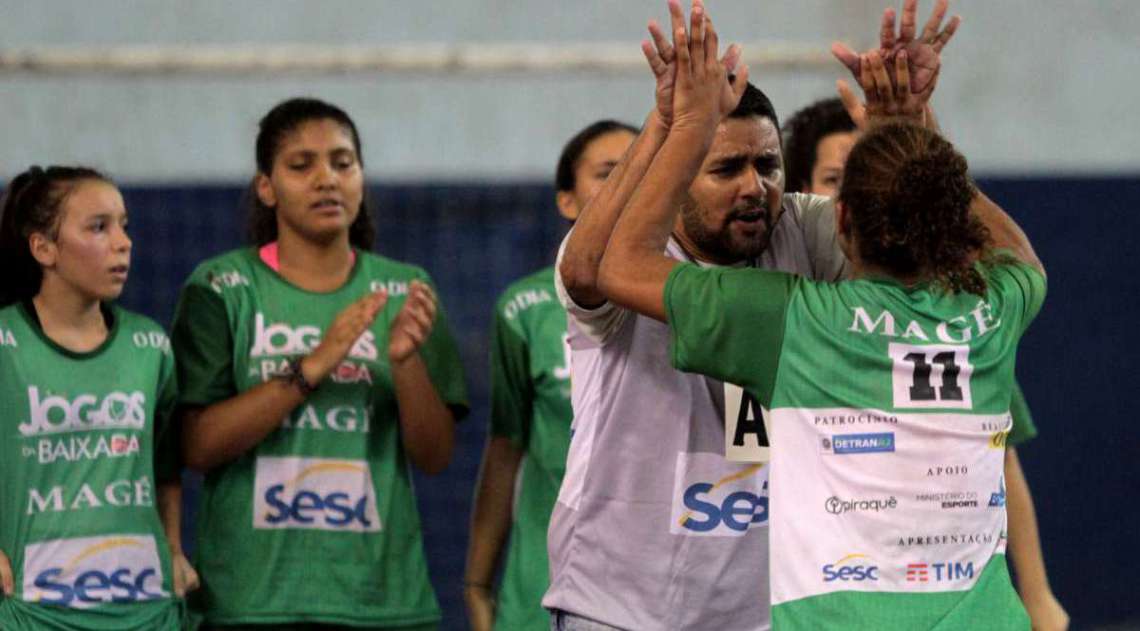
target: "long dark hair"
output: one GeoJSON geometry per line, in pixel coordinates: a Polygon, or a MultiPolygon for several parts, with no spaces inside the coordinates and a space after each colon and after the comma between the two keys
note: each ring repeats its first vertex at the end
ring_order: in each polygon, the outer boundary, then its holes
{"type": "Polygon", "coordinates": [[[584,152],[595,139],[612,132],[619,131],[627,131],[634,135],[639,133],[639,129],[627,123],[610,119],[604,119],[595,122],[585,127],[576,134],[564,145],[557,164],[555,175],[555,186],[557,191],[564,192],[574,191],[576,183],[575,173],[584,152]]]}
{"type": "Polygon", "coordinates": [[[51,166],[44,168],[33,166],[15,177],[4,190],[0,220],[0,269],[5,271],[0,283],[0,307],[29,299],[39,292],[43,277],[42,268],[32,255],[28,238],[37,231],[54,240],[58,235],[61,210],[64,201],[80,182],[93,180],[111,183],[106,176],[91,168],[79,166],[51,166]]]}
{"type": "Polygon", "coordinates": [[[890,124],[871,131],[858,141],[850,153],[838,199],[848,208],[859,254],[865,260],[900,276],[921,275],[933,278],[952,292],[967,292],[983,296],[988,284],[973,264],[989,240],[989,232],[969,208],[976,189],[968,173],[967,161],[950,143],[935,132],[911,124],[890,124]]]}
{"type": "MultiPolygon", "coordinates": [[[[363,167],[363,157],[358,130],[350,117],[341,108],[313,98],[293,98],[280,103],[273,108],[261,119],[256,144],[256,162],[259,173],[266,176],[270,175],[282,139],[305,123],[316,120],[332,120],[349,132],[361,167],[363,167]]],[[[260,246],[275,241],[278,237],[278,226],[275,208],[264,205],[256,193],[256,177],[246,192],[249,238],[256,245],[260,246]]],[[[359,212],[349,229],[349,239],[352,246],[371,251],[375,240],[375,230],[372,220],[368,196],[366,189],[359,212]]]]}

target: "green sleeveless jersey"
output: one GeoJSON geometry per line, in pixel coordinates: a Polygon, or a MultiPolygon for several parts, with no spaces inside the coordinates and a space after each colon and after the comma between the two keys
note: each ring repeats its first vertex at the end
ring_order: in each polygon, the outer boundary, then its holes
{"type": "MultiPolygon", "coordinates": [[[[289,359],[309,353],[342,310],[372,290],[387,289],[389,301],[333,373],[262,442],[236,459],[206,473],[198,521],[197,568],[203,581],[196,604],[214,625],[310,622],[366,626],[400,626],[433,623],[441,614],[430,584],[408,461],[402,448],[396,400],[387,353],[390,325],[406,299],[410,280],[431,281],[422,269],[359,250],[349,280],[339,289],[326,293],[309,292],[292,285],[260,259],[257,250],[248,247],[207,260],[194,271],[183,289],[172,332],[184,406],[206,406],[232,397],[286,371],[289,359]]],[[[466,408],[466,393],[457,350],[441,307],[430,336],[419,351],[442,400],[462,415],[466,408]]]]}
{"type": "Polygon", "coordinates": [[[771,576],[774,629],[922,629],[1029,628],[1029,620],[1011,584],[1004,556],[1006,541],[1004,447],[1009,430],[1015,354],[1019,338],[1040,307],[1045,294],[1045,277],[1025,264],[1013,263],[980,267],[990,283],[985,296],[948,293],[934,286],[905,287],[891,280],[873,279],[823,284],[780,273],[751,270],[702,270],[688,264],[675,268],[664,292],[673,335],[672,360],[679,369],[701,372],[742,385],[753,401],[750,432],[771,439],[771,576]]]}
{"type": "Polygon", "coordinates": [[[173,597],[170,554],[156,506],[158,482],[178,479],[176,431],[168,431],[168,420],[177,396],[169,341],[160,326],[146,318],[112,306],[113,323],[102,346],[88,353],[70,352],[47,338],[30,308],[19,304],[0,309],[0,508],[0,547],[11,560],[16,591],[13,598],[0,597],[0,628],[8,631],[40,629],[179,629],[181,608],[173,597]]]}
{"type": "Polygon", "coordinates": [[[492,393],[490,435],[509,438],[524,454],[516,480],[512,526],[495,615],[495,628],[506,631],[549,630],[550,616],[540,603],[550,581],[546,542],[547,529],[563,477],[570,438],[571,409],[568,348],[566,344],[566,314],[556,298],[553,267],[548,267],[511,284],[496,303],[491,354],[492,393]]]}

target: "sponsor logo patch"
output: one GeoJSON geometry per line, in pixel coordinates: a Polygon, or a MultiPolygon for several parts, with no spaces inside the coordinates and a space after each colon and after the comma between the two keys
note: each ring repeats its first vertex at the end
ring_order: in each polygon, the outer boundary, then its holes
{"type": "Polygon", "coordinates": [[[254,494],[253,527],[260,529],[309,529],[358,532],[376,532],[381,530],[374,487],[369,466],[366,461],[316,458],[277,457],[263,457],[257,459],[254,494]]]}
{"type": "Polygon", "coordinates": [[[892,431],[883,433],[867,433],[832,435],[821,440],[821,446],[824,452],[839,455],[895,452],[895,435],[892,431]]]}
{"type": "Polygon", "coordinates": [[[722,537],[741,536],[750,529],[767,526],[769,514],[767,472],[762,464],[736,465],[726,462],[720,454],[680,453],[676,465],[673,506],[670,533],[690,536],[718,536],[722,537]]]}
{"type": "Polygon", "coordinates": [[[949,582],[965,580],[972,580],[974,576],[974,568],[972,562],[961,563],[957,562],[925,562],[921,563],[911,563],[906,565],[906,581],[922,583],[933,582],[949,582]]]}
{"type": "Polygon", "coordinates": [[[831,496],[825,502],[825,510],[829,513],[836,515],[852,512],[876,512],[892,510],[898,507],[898,500],[893,496],[874,499],[841,499],[836,496],[831,496]]]}
{"type": "Polygon", "coordinates": [[[873,582],[879,580],[879,567],[874,564],[868,555],[856,553],[845,556],[834,563],[823,565],[822,570],[822,577],[824,583],[837,582],[873,582]]]}
{"type": "Polygon", "coordinates": [[[109,429],[144,429],[146,418],[146,396],[140,391],[129,392],[113,391],[101,399],[93,394],[82,394],[69,398],[40,391],[37,386],[29,386],[27,390],[29,403],[29,419],[17,426],[22,436],[28,436],[109,429]]]}
{"type": "Polygon", "coordinates": [[[22,595],[24,601],[81,609],[112,603],[127,603],[165,598],[170,595],[163,590],[163,573],[154,538],[150,536],[126,535],[53,540],[27,545],[25,549],[22,595]]]}

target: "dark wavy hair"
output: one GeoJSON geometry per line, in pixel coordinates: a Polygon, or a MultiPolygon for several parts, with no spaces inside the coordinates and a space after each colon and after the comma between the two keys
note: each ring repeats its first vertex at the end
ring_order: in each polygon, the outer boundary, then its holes
{"type": "Polygon", "coordinates": [[[764,92],[749,82],[736,108],[729,114],[727,118],[744,118],[754,116],[769,119],[777,130],[781,127],[773,104],[764,92]]]}
{"type": "Polygon", "coordinates": [[[976,188],[969,175],[967,161],[950,143],[935,132],[911,124],[891,124],[875,129],[861,138],[851,151],[838,199],[847,207],[860,258],[899,276],[919,275],[934,279],[950,291],[983,295],[987,289],[986,281],[973,264],[989,240],[988,230],[969,210],[976,188]]]}
{"type": "Polygon", "coordinates": [[[573,191],[575,187],[575,172],[583,154],[593,140],[612,132],[619,131],[627,131],[635,135],[639,133],[639,129],[629,124],[619,121],[607,119],[594,122],[581,130],[576,134],[564,145],[557,164],[555,176],[555,186],[557,191],[564,192],[573,191]]]}
{"type": "MultiPolygon", "coordinates": [[[[363,156],[359,134],[353,120],[341,109],[331,104],[312,98],[293,98],[280,103],[273,108],[261,119],[256,144],[256,164],[259,173],[267,176],[271,174],[274,162],[283,139],[307,122],[321,120],[332,120],[345,129],[351,137],[358,160],[363,169],[363,156]]],[[[246,205],[248,210],[249,238],[256,245],[261,246],[276,240],[278,236],[278,226],[275,208],[264,205],[257,194],[255,177],[246,193],[246,205]]],[[[353,246],[366,250],[371,250],[376,239],[369,199],[366,190],[357,216],[349,229],[349,240],[353,246]]]]}
{"type": "Polygon", "coordinates": [[[849,132],[855,130],[855,124],[838,98],[830,98],[817,101],[797,111],[786,121],[783,131],[785,167],[787,188],[794,191],[802,191],[811,184],[812,173],[818,157],[817,152],[819,141],[830,134],[849,132]]]}
{"type": "Polygon", "coordinates": [[[33,166],[15,177],[4,190],[0,220],[0,268],[4,272],[0,284],[0,307],[32,298],[39,292],[43,277],[42,268],[30,252],[29,237],[34,233],[41,233],[52,239],[58,237],[62,206],[69,194],[73,192],[79,183],[92,180],[111,183],[110,179],[94,169],[81,166],[51,166],[44,168],[33,166]]]}

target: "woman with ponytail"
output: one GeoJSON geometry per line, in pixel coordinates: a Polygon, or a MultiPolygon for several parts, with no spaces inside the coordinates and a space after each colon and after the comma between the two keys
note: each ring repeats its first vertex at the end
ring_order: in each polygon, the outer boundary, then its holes
{"type": "Polygon", "coordinates": [[[12,180],[4,194],[0,231],[3,277],[0,281],[0,435],[0,559],[4,595],[0,602],[0,627],[7,631],[41,629],[151,629],[173,631],[181,627],[181,608],[176,598],[198,581],[180,551],[180,457],[170,421],[176,398],[173,357],[164,331],[152,320],[112,305],[126,282],[131,260],[131,241],[126,232],[127,214],[121,194],[105,176],[89,168],[55,166],[44,169],[35,166],[12,180]]]}

